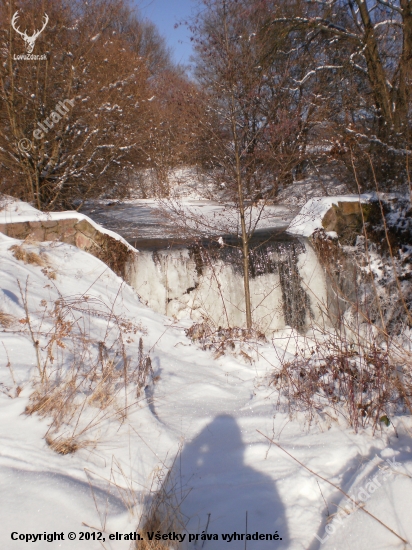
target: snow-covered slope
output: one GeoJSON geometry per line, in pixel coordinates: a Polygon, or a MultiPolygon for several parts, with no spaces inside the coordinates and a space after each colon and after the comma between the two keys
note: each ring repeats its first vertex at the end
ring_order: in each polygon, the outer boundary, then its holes
{"type": "Polygon", "coordinates": [[[25,254],[19,256],[11,247],[22,243],[0,234],[0,417],[0,463],[1,549],[54,548],[85,550],[130,548],[130,540],[110,540],[110,535],[133,533],[154,489],[165,484],[165,471],[171,467],[167,489],[180,506],[180,521],[186,525],[186,539],[181,543],[170,543],[170,548],[242,549],[246,542],[233,539],[228,543],[221,535],[247,532],[251,534],[278,534],[279,541],[247,540],[247,549],[273,548],[296,549],[373,549],[404,548],[402,541],[361,510],[327,519],[325,501],[331,515],[346,503],[345,496],[303,468],[256,430],[274,439],[305,465],[334,483],[360,501],[360,490],[367,490],[365,507],[405,539],[412,540],[410,517],[410,496],[412,487],[411,424],[409,417],[395,419],[399,439],[391,427],[373,437],[369,431],[357,434],[329,416],[320,417],[309,432],[303,418],[293,419],[276,409],[278,398],[267,378],[287,350],[294,353],[290,331],[280,332],[275,343],[248,350],[252,362],[228,354],[215,360],[211,352],[202,351],[185,336],[184,326],[174,325],[172,321],[140,304],[136,293],[99,260],[68,244],[23,244],[25,254]],[[77,426],[67,420],[59,430],[79,434],[79,449],[73,454],[59,455],[46,442],[45,436],[52,421],[50,416],[24,415],[32,391],[39,388],[36,349],[44,366],[51,337],[55,334],[54,359],[48,358],[47,370],[51,379],[58,368],[62,376],[74,367],[88,368],[100,354],[120,350],[117,329],[119,322],[124,322],[124,353],[132,367],[139,358],[139,337],[143,337],[144,353],[150,357],[156,383],[149,383],[138,398],[133,383],[117,393],[118,407],[102,409],[86,400],[77,426]],[[70,318],[83,333],[82,350],[70,348],[70,339],[55,330],[57,325],[67,334],[73,329],[61,323],[70,318]],[[63,533],[65,539],[48,544],[42,540],[25,542],[24,536],[39,534],[63,533]],[[218,536],[218,540],[201,541],[202,531],[218,536]],[[101,536],[104,540],[78,540],[82,531],[91,539],[101,536]],[[373,491],[368,484],[373,475],[378,482],[373,491]],[[392,461],[385,474],[380,473],[388,458],[392,461]],[[200,538],[189,543],[188,534],[200,538]],[[76,540],[68,540],[69,533],[76,534],[76,540]],[[63,303],[67,317],[61,318],[63,303]]]}

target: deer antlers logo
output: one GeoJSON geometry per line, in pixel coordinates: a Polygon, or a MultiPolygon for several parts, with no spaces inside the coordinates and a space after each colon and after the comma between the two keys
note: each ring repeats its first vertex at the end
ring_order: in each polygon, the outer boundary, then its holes
{"type": "Polygon", "coordinates": [[[31,54],[34,48],[36,40],[43,31],[47,25],[49,18],[47,14],[44,15],[44,19],[43,26],[40,30],[36,31],[30,36],[27,34],[26,29],[24,32],[20,32],[19,27],[16,27],[16,23],[18,18],[18,11],[16,11],[13,16],[11,23],[13,28],[17,33],[21,35],[25,43],[27,53],[31,54]]]}

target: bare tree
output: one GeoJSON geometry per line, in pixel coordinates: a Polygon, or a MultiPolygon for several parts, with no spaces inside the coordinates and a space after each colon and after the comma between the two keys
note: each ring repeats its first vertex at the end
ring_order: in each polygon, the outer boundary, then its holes
{"type": "Polygon", "coordinates": [[[17,3],[2,1],[0,5],[1,36],[0,97],[0,168],[1,188],[44,209],[70,208],[87,198],[109,193],[119,195],[125,192],[129,174],[144,155],[144,149],[149,131],[151,87],[150,80],[153,71],[161,71],[167,62],[167,53],[150,25],[142,26],[132,15],[126,3],[121,0],[93,0],[89,2],[57,0],[23,2],[18,3],[21,28],[37,29],[45,12],[49,18],[49,24],[37,40],[35,51],[39,57],[33,60],[22,59],[23,41],[10,24],[17,9],[17,3]]]}
{"type": "MultiPolygon", "coordinates": [[[[411,103],[410,82],[412,66],[412,0],[333,0],[326,2],[296,0],[289,3],[273,0],[268,11],[268,27],[272,29],[272,40],[275,44],[279,33],[287,34],[295,49],[294,77],[289,84],[290,88],[298,89],[299,93],[313,95],[320,83],[323,110],[326,106],[330,109],[323,126],[329,126],[329,140],[338,144],[334,150],[341,153],[346,152],[347,163],[351,166],[350,150],[354,148],[373,155],[375,164],[382,167],[381,174],[394,182],[401,165],[405,166],[405,158],[409,153],[411,122],[411,103]]],[[[368,165],[363,157],[362,164],[368,165]]]]}
{"type": "Polygon", "coordinates": [[[234,225],[220,221],[222,232],[238,232],[242,255],[246,326],[250,331],[253,325],[249,278],[249,265],[250,241],[263,215],[268,201],[273,201],[279,187],[285,182],[295,166],[301,161],[302,112],[304,108],[298,98],[282,92],[288,73],[287,55],[276,66],[265,61],[266,36],[263,28],[265,12],[254,9],[250,2],[230,0],[204,0],[202,10],[192,28],[195,41],[196,57],[196,78],[203,87],[205,106],[205,117],[201,122],[204,139],[199,141],[209,168],[209,175],[215,182],[216,189],[224,190],[224,198],[228,209],[234,211],[227,217],[238,220],[234,225]]]}

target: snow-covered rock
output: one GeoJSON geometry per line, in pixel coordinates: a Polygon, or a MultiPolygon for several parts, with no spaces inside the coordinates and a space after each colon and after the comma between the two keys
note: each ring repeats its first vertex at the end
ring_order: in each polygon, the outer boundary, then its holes
{"type": "Polygon", "coordinates": [[[335,205],[337,207],[346,203],[354,203],[359,205],[357,209],[348,209],[348,215],[352,214],[357,210],[360,214],[360,205],[369,202],[371,194],[363,194],[361,195],[349,195],[326,197],[322,197],[310,199],[302,208],[298,215],[291,221],[287,229],[287,233],[306,237],[310,237],[316,230],[325,228],[330,231],[334,231],[334,229],[328,228],[328,224],[327,215],[335,205]]]}

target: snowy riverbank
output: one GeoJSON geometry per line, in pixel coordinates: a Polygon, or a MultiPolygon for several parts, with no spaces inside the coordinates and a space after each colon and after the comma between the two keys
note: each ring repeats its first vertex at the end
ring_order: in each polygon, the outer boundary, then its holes
{"type": "MultiPolygon", "coordinates": [[[[246,513],[248,534],[279,534],[279,541],[247,540],[247,550],[277,547],[287,549],[335,549],[404,548],[402,541],[330,485],[318,479],[259,433],[274,439],[303,464],[341,488],[402,537],[412,541],[409,506],[412,483],[412,423],[407,415],[393,419],[399,438],[391,426],[373,434],[367,429],[355,434],[343,418],[320,414],[309,430],[305,418],[298,414],[293,420],[277,406],[279,397],[268,379],[284,357],[293,358],[296,347],[304,342],[291,328],[277,332],[272,342],[244,344],[244,354],[227,354],[215,359],[211,351],[203,351],[184,334],[189,322],[176,323],[141,304],[135,292],[100,261],[73,246],[61,243],[25,243],[19,260],[10,247],[23,244],[0,234],[0,309],[1,315],[0,343],[0,469],[2,513],[1,549],[27,549],[26,541],[15,539],[21,534],[64,533],[64,541],[54,543],[55,547],[90,550],[103,548],[99,540],[79,540],[80,532],[102,533],[105,549],[121,550],[130,548],[130,540],[110,540],[110,535],[135,531],[155,489],[162,486],[166,470],[171,469],[168,491],[179,505],[180,533],[198,534],[200,539],[171,544],[170,548],[243,548],[245,542],[223,540],[222,534],[246,533],[246,513]],[[39,365],[46,365],[51,380],[58,370],[62,379],[82,359],[81,368],[102,364],[113,356],[114,365],[128,357],[130,369],[139,361],[139,338],[151,362],[155,382],[149,381],[139,395],[134,381],[127,383],[115,392],[116,406],[102,405],[104,398],[91,398],[86,389],[78,397],[82,414],[65,417],[56,433],[63,437],[74,434],[79,447],[74,453],[61,455],[50,447],[52,415],[25,414],[25,408],[33,404],[33,391],[39,388],[39,365]],[[117,347],[120,322],[124,335],[124,353],[117,347]],[[218,540],[201,541],[201,533],[217,534],[218,540]],[[59,313],[73,328],[59,324],[59,313]],[[76,534],[76,541],[68,540],[69,531],[76,534]],[[350,514],[341,511],[347,506],[350,514]]],[[[39,539],[29,547],[46,548],[46,544],[39,539]]]]}

